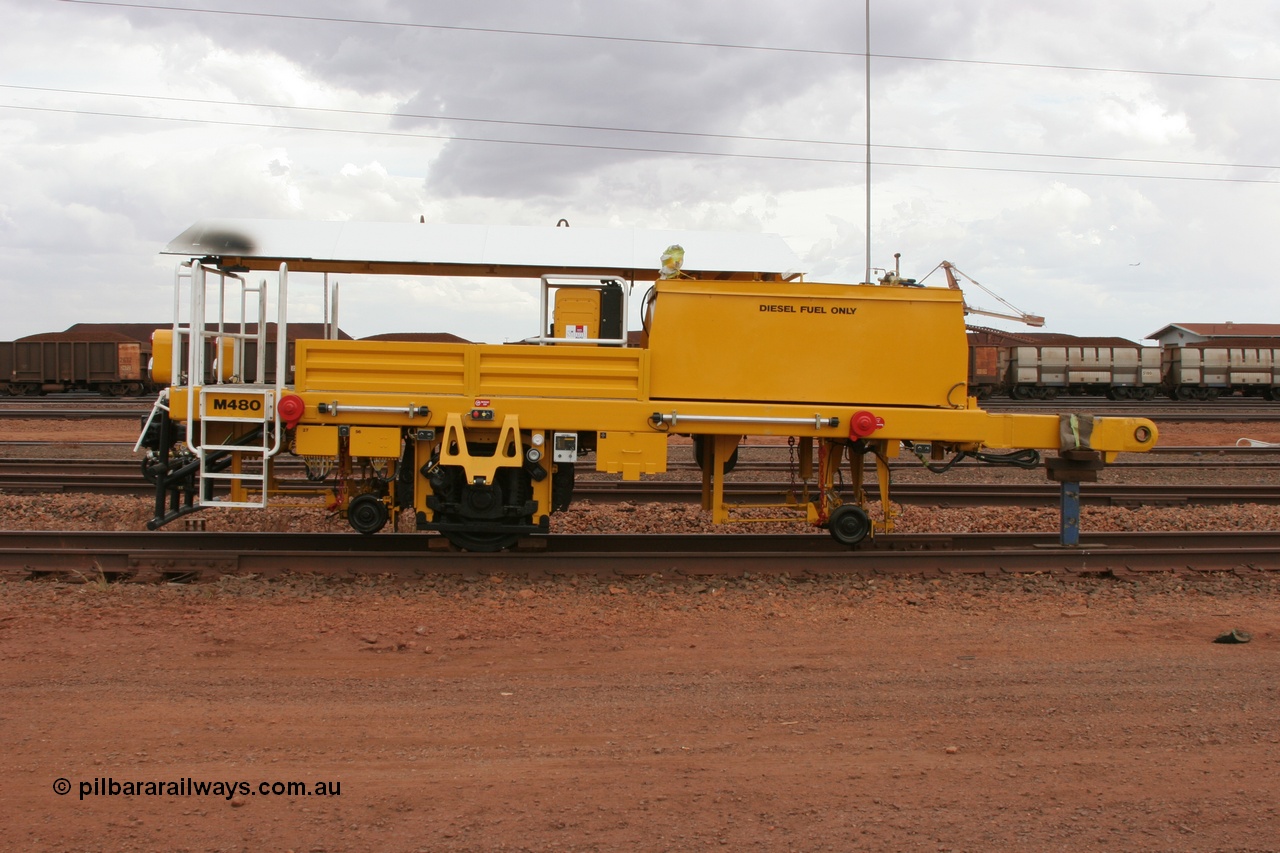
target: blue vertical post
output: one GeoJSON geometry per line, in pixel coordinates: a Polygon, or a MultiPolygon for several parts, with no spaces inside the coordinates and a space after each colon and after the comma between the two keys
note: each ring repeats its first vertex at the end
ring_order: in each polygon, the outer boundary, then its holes
{"type": "Polygon", "coordinates": [[[1080,526],[1080,482],[1061,482],[1060,524],[1060,544],[1064,546],[1075,546],[1079,544],[1080,526]]]}

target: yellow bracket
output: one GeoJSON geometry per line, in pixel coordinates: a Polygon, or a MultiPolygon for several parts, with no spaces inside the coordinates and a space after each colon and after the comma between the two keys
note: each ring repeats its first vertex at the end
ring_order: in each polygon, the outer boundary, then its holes
{"type": "Polygon", "coordinates": [[[441,448],[440,464],[462,466],[469,483],[473,483],[482,476],[486,483],[493,483],[498,467],[521,467],[523,458],[523,451],[517,415],[508,415],[504,417],[494,453],[490,456],[473,456],[468,449],[461,414],[451,413],[447,417],[441,448]]]}
{"type": "Polygon", "coordinates": [[[822,439],[819,446],[819,464],[818,481],[819,497],[815,523],[825,523],[831,512],[841,504],[835,489],[836,476],[844,458],[844,444],[822,439]]]}
{"type": "Polygon", "coordinates": [[[892,533],[895,527],[895,521],[898,511],[892,506],[890,491],[891,487],[890,470],[887,459],[887,442],[877,442],[877,451],[875,456],[877,475],[882,507],[882,520],[874,522],[873,533],[877,532],[892,533]]]}

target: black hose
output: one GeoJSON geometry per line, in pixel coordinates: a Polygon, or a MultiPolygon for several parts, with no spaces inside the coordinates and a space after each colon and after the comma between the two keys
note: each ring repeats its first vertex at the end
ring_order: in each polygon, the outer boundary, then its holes
{"type": "Polygon", "coordinates": [[[985,452],[975,452],[959,451],[946,463],[938,465],[927,462],[922,451],[916,451],[914,443],[903,441],[904,445],[915,453],[926,469],[935,474],[945,473],[965,458],[972,458],[979,462],[990,465],[1019,467],[1028,470],[1038,468],[1041,463],[1041,457],[1039,451],[1032,449],[1023,449],[1000,454],[985,452]]]}
{"type": "Polygon", "coordinates": [[[1024,449],[1002,454],[996,454],[980,452],[971,454],[976,460],[993,465],[1005,465],[1029,469],[1038,468],[1041,462],[1041,456],[1038,450],[1032,449],[1024,449]]]}

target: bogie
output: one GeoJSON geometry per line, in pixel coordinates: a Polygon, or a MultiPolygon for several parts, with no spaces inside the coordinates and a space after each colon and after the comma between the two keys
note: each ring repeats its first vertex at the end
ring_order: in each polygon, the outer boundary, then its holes
{"type": "MultiPolygon", "coordinates": [[[[512,547],[520,537],[536,530],[533,516],[538,507],[533,498],[533,476],[523,467],[498,467],[491,481],[485,477],[468,478],[466,469],[460,465],[438,464],[438,452],[424,468],[424,474],[429,490],[424,506],[431,511],[432,521],[427,521],[425,513],[420,516],[419,529],[439,530],[454,546],[471,551],[494,551],[512,547]]],[[[492,457],[498,445],[468,442],[466,450],[470,458],[492,457]]],[[[453,447],[455,453],[461,448],[453,447]]]]}

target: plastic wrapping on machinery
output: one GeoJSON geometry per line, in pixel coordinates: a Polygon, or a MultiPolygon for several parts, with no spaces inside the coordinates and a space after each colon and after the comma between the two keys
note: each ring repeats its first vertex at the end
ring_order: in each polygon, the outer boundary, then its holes
{"type": "Polygon", "coordinates": [[[1092,449],[1091,441],[1094,423],[1094,419],[1092,415],[1064,414],[1060,416],[1060,450],[1064,451],[1092,449]]]}
{"type": "Polygon", "coordinates": [[[684,258],[684,248],[677,244],[668,247],[661,256],[661,266],[659,275],[660,279],[670,279],[680,277],[684,258]]]}

